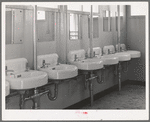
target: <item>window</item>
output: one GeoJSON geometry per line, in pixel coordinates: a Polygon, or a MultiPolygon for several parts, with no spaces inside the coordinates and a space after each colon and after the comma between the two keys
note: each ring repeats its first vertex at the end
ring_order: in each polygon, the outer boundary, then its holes
{"type": "Polygon", "coordinates": [[[69,37],[70,40],[77,39],[79,39],[79,15],[77,14],[70,14],[70,24],[69,37]]]}
{"type": "Polygon", "coordinates": [[[148,8],[146,4],[142,3],[137,3],[139,4],[135,3],[137,4],[131,5],[131,16],[137,16],[142,15],[146,15],[147,13],[148,8]]]}
{"type": "Polygon", "coordinates": [[[37,20],[45,20],[45,11],[37,11],[37,20]]]}

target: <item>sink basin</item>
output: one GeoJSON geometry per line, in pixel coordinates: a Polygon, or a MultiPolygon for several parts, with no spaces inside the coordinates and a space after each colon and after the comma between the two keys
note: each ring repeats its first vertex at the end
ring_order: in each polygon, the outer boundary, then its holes
{"type": "MultiPolygon", "coordinates": [[[[124,44],[120,44],[120,50],[124,52],[119,52],[120,53],[124,53],[125,52],[126,53],[131,55],[131,58],[137,58],[141,57],[141,52],[140,51],[130,50],[126,50],[126,45],[124,44]]],[[[118,50],[118,45],[116,45],[116,50],[118,50]]]]}
{"type": "MultiPolygon", "coordinates": [[[[141,56],[141,52],[140,51],[128,50],[129,51],[125,51],[125,53],[132,55],[131,56],[131,58],[140,58],[141,56]]],[[[120,53],[124,53],[124,52],[120,52],[120,53]]]]}
{"type": "Polygon", "coordinates": [[[125,52],[119,53],[121,52],[113,54],[116,55],[119,59],[119,61],[127,61],[131,60],[131,55],[125,52]]]}
{"type": "Polygon", "coordinates": [[[105,55],[101,56],[101,60],[103,60],[104,65],[111,65],[118,64],[119,60],[119,57],[113,54],[109,54],[111,55],[105,55]]]}
{"type": "Polygon", "coordinates": [[[66,79],[74,77],[78,75],[78,70],[76,66],[72,65],[62,64],[57,65],[51,66],[51,65],[45,68],[39,68],[40,72],[41,71],[47,72],[49,80],[50,79],[60,79],[58,80],[62,79],[66,79]]]}
{"type": "Polygon", "coordinates": [[[43,55],[40,55],[37,57],[38,61],[37,61],[38,63],[37,68],[38,70],[46,72],[48,74],[48,78],[51,79],[60,80],[64,79],[68,79],[74,77],[78,75],[78,71],[77,67],[72,65],[66,64],[61,64],[57,65],[58,63],[58,55],[55,53],[51,54],[43,55]],[[47,65],[44,67],[43,68],[43,63],[41,62],[45,61],[45,63],[49,64],[47,65]]]}
{"type": "Polygon", "coordinates": [[[10,85],[8,81],[5,81],[5,96],[9,95],[10,93],[10,85]]]}
{"type": "Polygon", "coordinates": [[[10,72],[10,74],[6,76],[6,80],[10,83],[10,87],[11,89],[20,90],[30,89],[42,86],[46,84],[47,84],[48,80],[47,73],[41,71],[37,71],[31,70],[27,72],[24,72],[17,73],[11,74],[10,72]]]}
{"type": "Polygon", "coordinates": [[[83,70],[95,70],[103,68],[103,61],[97,58],[85,58],[85,50],[83,49],[78,50],[71,51],[68,53],[68,57],[67,57],[70,64],[77,66],[78,69],[83,70]],[[75,58],[75,54],[77,58],[76,60],[75,58]]]}
{"type": "Polygon", "coordinates": [[[74,61],[70,63],[78,67],[78,69],[83,70],[95,70],[103,68],[103,61],[97,58],[90,58],[81,60],[77,61],[74,61]]]}

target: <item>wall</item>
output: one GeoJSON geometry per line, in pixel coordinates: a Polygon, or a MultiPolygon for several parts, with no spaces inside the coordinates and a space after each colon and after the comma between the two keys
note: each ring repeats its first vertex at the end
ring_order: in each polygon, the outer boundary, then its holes
{"type": "Polygon", "coordinates": [[[132,59],[130,62],[129,68],[128,77],[130,80],[142,81],[146,81],[145,80],[145,51],[146,53],[145,48],[146,50],[145,45],[145,17],[143,16],[136,16],[132,17],[133,16],[129,17],[128,17],[127,34],[127,45],[129,46],[130,50],[136,50],[141,52],[141,57],[138,59],[132,59]]]}
{"type": "MultiPolygon", "coordinates": [[[[89,46],[88,29],[88,16],[83,14],[82,19],[82,39],[80,40],[74,40],[74,41],[66,39],[67,35],[66,26],[66,15],[65,11],[66,7],[60,6],[60,8],[62,11],[61,15],[57,15],[56,25],[57,30],[56,41],[46,42],[38,42],[37,45],[37,53],[38,55],[51,53],[56,52],[59,56],[60,62],[62,63],[66,63],[66,52],[73,50],[83,49],[87,50],[89,46]]],[[[67,107],[80,101],[90,96],[89,91],[89,85],[86,90],[84,87],[84,75],[80,75],[79,77],[78,75],[78,80],[69,79],[68,81],[63,81],[59,84],[58,99],[54,101],[52,101],[48,100],[47,95],[45,95],[41,96],[40,100],[40,104],[42,109],[54,108],[58,108],[61,109],[67,107]]],[[[25,17],[27,21],[26,23],[25,34],[25,43],[21,44],[10,45],[6,45],[6,55],[7,59],[13,58],[24,57],[24,56],[29,60],[31,68],[32,66],[33,68],[33,51],[32,30],[32,18],[29,18],[31,11],[26,10],[27,13],[25,17]]],[[[117,84],[118,84],[118,77],[114,75],[114,66],[109,66],[111,67],[106,67],[105,72],[104,78],[104,83],[100,84],[97,83],[95,79],[93,82],[94,95],[95,94],[100,92],[117,84]]],[[[112,32],[103,32],[102,27],[102,18],[100,18],[99,21],[100,22],[99,27],[99,34],[100,34],[99,38],[94,39],[93,42],[93,47],[98,46],[103,47],[103,46],[112,44],[115,45],[117,41],[115,40],[117,35],[116,31],[114,31],[114,27],[112,32]]],[[[10,108],[19,108],[19,97],[18,95],[14,97],[12,97],[8,100],[7,107],[10,108]]],[[[31,108],[33,102],[29,101],[25,103],[25,108],[31,108]]],[[[125,81],[127,78],[127,73],[122,72],[122,79],[120,80],[125,81]]],[[[99,77],[101,74],[101,70],[95,72],[99,77]]],[[[53,90],[53,86],[48,86],[48,90],[49,89],[53,90]]],[[[101,7],[107,9],[105,8],[110,9],[109,6],[105,6],[107,7],[101,7]]],[[[113,24],[116,21],[114,20],[113,20],[113,24]]],[[[112,25],[115,26],[114,24],[112,25]]]]}
{"type": "Polygon", "coordinates": [[[7,59],[20,58],[27,58],[29,66],[29,68],[30,66],[32,70],[33,66],[33,43],[32,34],[33,36],[32,29],[32,11],[30,10],[24,10],[24,34],[23,43],[21,44],[10,44],[6,45],[6,51],[5,49],[6,53],[5,51],[6,55],[5,53],[6,61],[7,59]]]}

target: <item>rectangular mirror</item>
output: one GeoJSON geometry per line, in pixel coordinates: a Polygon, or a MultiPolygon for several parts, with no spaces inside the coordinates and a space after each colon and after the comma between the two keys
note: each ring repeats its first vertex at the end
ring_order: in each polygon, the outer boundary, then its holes
{"type": "Polygon", "coordinates": [[[103,13],[103,31],[106,32],[111,31],[111,22],[112,24],[111,20],[112,22],[111,12],[107,10],[105,10],[101,13],[103,13]]]}
{"type": "Polygon", "coordinates": [[[37,11],[37,29],[36,27],[37,31],[37,41],[40,42],[54,41],[55,39],[54,40],[55,36],[55,29],[56,21],[55,23],[56,19],[56,14],[55,12],[45,11],[37,11]]]}
{"type": "MultiPolygon", "coordinates": [[[[93,38],[99,38],[99,16],[97,15],[93,15],[93,38]]],[[[90,17],[89,15],[88,22],[88,35],[90,39],[90,17]]]]}
{"type": "Polygon", "coordinates": [[[18,44],[23,43],[23,39],[24,35],[23,33],[24,27],[23,29],[24,25],[23,27],[24,21],[23,23],[24,10],[22,9],[12,9],[6,8],[6,19],[5,17],[6,25],[5,23],[6,32],[5,37],[6,35],[6,44],[18,44]]]}

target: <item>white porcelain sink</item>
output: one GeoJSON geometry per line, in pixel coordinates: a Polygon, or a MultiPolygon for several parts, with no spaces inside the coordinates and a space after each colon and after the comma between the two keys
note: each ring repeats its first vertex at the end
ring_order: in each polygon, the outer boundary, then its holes
{"type": "Polygon", "coordinates": [[[60,65],[49,66],[45,68],[39,68],[40,72],[41,71],[47,72],[49,80],[50,79],[60,79],[58,80],[62,79],[65,79],[72,78],[78,75],[78,70],[76,66],[72,65],[62,64],[58,64],[60,65]]]}
{"type": "Polygon", "coordinates": [[[9,95],[10,93],[10,85],[8,81],[5,81],[5,96],[9,95]]]}
{"type": "Polygon", "coordinates": [[[85,59],[85,52],[82,48],[81,50],[77,50],[71,51],[68,53],[68,60],[70,64],[77,66],[78,69],[83,70],[97,70],[103,68],[103,61],[97,58],[89,58],[85,59]],[[75,54],[77,58],[76,60],[75,58],[75,54]]]}
{"type": "Polygon", "coordinates": [[[55,53],[51,54],[43,55],[40,55],[37,57],[38,61],[38,70],[46,72],[48,74],[48,78],[50,79],[57,80],[67,79],[72,78],[78,75],[78,70],[76,66],[67,64],[61,64],[57,65],[58,63],[58,55],[55,53]],[[49,64],[47,65],[44,67],[43,68],[43,63],[41,62],[45,61],[45,63],[49,64]]]}
{"type": "Polygon", "coordinates": [[[118,64],[119,60],[119,57],[113,54],[109,54],[111,55],[105,55],[101,56],[101,58],[103,61],[104,65],[111,65],[118,64]]]}
{"type": "Polygon", "coordinates": [[[89,59],[85,59],[77,61],[69,62],[72,64],[78,67],[78,69],[83,70],[97,70],[103,68],[103,61],[97,58],[87,58],[89,59]]]}
{"type": "MultiPolygon", "coordinates": [[[[95,55],[94,59],[95,58],[98,58],[103,61],[103,64],[106,65],[113,65],[118,63],[119,59],[116,55],[113,54],[105,55],[102,56],[102,49],[99,47],[95,47],[94,46],[93,51],[95,55]]],[[[110,47],[104,47],[104,52],[108,50],[105,49],[109,48],[112,48],[112,46],[108,46],[110,47]]],[[[90,49],[89,48],[88,53],[90,53],[90,49]]]]}
{"type": "Polygon", "coordinates": [[[127,61],[131,60],[131,55],[127,53],[123,52],[122,53],[118,52],[120,53],[115,53],[115,54],[119,59],[119,61],[127,61]]]}
{"type": "Polygon", "coordinates": [[[27,72],[22,72],[18,73],[10,74],[6,76],[6,80],[10,83],[10,88],[12,89],[19,90],[30,89],[42,86],[46,84],[47,84],[48,80],[48,78],[47,73],[40,71],[31,70],[27,72]]]}
{"type": "MultiPolygon", "coordinates": [[[[124,52],[131,55],[131,58],[137,58],[141,57],[141,52],[140,51],[130,50],[126,50],[126,48],[125,44],[120,44],[120,48],[122,48],[119,50],[123,51],[118,53],[124,53],[124,52]]],[[[116,45],[116,50],[118,50],[118,45],[116,45]]]]}
{"type": "Polygon", "coordinates": [[[23,58],[16,58],[18,59],[14,59],[6,60],[6,64],[7,70],[6,79],[9,83],[10,85],[10,89],[21,90],[34,88],[39,87],[43,85],[47,84],[48,80],[48,78],[47,73],[40,71],[32,70],[26,71],[27,59],[23,58]]]}

